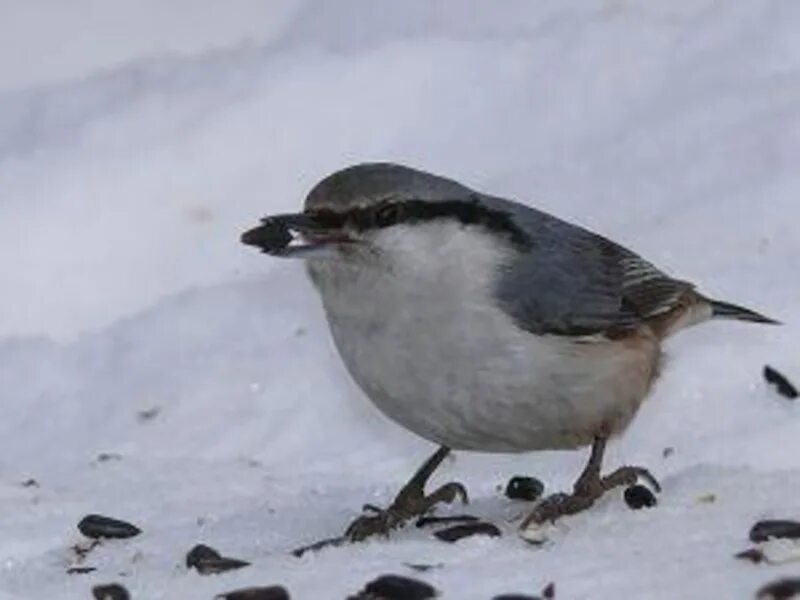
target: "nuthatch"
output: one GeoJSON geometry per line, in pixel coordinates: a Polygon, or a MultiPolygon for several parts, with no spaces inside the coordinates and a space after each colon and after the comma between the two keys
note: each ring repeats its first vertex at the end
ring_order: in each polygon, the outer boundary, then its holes
{"type": "Polygon", "coordinates": [[[659,486],[645,468],[626,466],[602,477],[600,470],[606,439],[626,429],[659,372],[662,340],[683,328],[718,317],[769,324],[776,322],[749,309],[704,297],[690,282],[674,279],[624,247],[594,233],[517,202],[478,193],[454,181],[399,165],[379,163],[358,165],[330,175],[310,190],[303,213],[270,217],[242,236],[242,241],[273,255],[304,258],[311,278],[320,295],[335,344],[350,374],[369,398],[386,416],[440,447],[407,484],[389,508],[363,515],[348,528],[347,536],[356,540],[389,530],[441,502],[467,497],[463,485],[452,482],[425,496],[425,482],[451,449],[490,452],[519,452],[592,446],[591,458],[569,494],[555,494],[542,501],[524,523],[541,523],[588,508],[607,490],[644,478],[659,486]]]}

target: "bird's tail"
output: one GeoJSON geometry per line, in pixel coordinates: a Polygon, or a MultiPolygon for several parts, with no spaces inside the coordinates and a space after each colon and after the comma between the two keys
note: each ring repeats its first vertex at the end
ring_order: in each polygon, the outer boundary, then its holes
{"type": "Polygon", "coordinates": [[[781,324],[779,321],[772,319],[750,309],[730,303],[713,300],[709,300],[712,311],[712,318],[731,319],[755,323],[774,324],[781,324]]]}

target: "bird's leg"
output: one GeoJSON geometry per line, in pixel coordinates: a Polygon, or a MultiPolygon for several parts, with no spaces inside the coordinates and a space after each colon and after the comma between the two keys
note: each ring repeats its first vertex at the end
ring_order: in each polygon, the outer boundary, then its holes
{"type": "Polygon", "coordinates": [[[587,509],[608,491],[618,487],[632,485],[640,477],[648,481],[656,491],[660,491],[660,486],[657,481],[647,469],[633,466],[623,466],[605,476],[601,476],[601,467],[607,439],[603,437],[596,437],[593,443],[589,460],[583,471],[576,481],[571,494],[563,493],[554,494],[544,499],[523,522],[521,527],[524,529],[533,523],[540,524],[550,521],[554,521],[560,517],[577,513],[587,509]]]}
{"type": "Polygon", "coordinates": [[[449,448],[442,446],[425,462],[400,491],[388,509],[381,509],[368,504],[363,508],[371,514],[365,514],[356,519],[346,530],[345,537],[353,541],[360,541],[377,534],[387,535],[391,530],[400,526],[410,519],[424,514],[440,503],[451,503],[460,497],[463,503],[468,503],[467,491],[461,483],[452,482],[444,485],[426,496],[424,489],[427,482],[433,473],[450,452],[449,448]]]}

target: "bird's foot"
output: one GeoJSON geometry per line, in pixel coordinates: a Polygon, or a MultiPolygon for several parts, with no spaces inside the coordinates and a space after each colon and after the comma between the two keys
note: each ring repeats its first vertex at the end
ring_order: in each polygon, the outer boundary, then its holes
{"type": "Polygon", "coordinates": [[[424,491],[429,478],[450,452],[449,448],[442,446],[416,471],[408,483],[404,486],[391,505],[386,510],[370,505],[364,507],[364,513],[351,524],[342,536],[328,539],[294,550],[294,556],[301,556],[308,551],[316,551],[329,546],[338,546],[348,542],[358,542],[376,535],[387,535],[394,529],[398,528],[412,518],[426,514],[439,503],[452,503],[459,497],[464,503],[468,503],[467,491],[462,484],[453,482],[444,485],[427,496],[424,491]]]}
{"type": "Polygon", "coordinates": [[[584,473],[575,484],[571,494],[563,493],[556,493],[542,500],[523,522],[521,526],[523,530],[533,524],[540,525],[555,521],[561,517],[578,513],[589,508],[608,491],[620,487],[633,485],[639,478],[643,479],[653,487],[658,493],[662,489],[655,477],[645,468],[633,466],[622,466],[608,475],[601,477],[595,473],[584,473]]]}
{"type": "Polygon", "coordinates": [[[461,483],[453,482],[445,484],[430,494],[426,495],[422,486],[413,479],[400,492],[392,504],[386,510],[372,505],[364,505],[364,513],[350,524],[345,533],[347,539],[354,542],[362,541],[372,536],[379,535],[387,536],[391,531],[402,526],[409,520],[416,517],[425,515],[440,503],[452,504],[458,498],[465,504],[469,503],[466,489],[461,483]]]}

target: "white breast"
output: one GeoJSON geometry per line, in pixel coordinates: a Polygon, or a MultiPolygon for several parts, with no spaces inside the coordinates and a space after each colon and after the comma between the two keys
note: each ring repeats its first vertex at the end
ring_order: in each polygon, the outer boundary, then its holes
{"type": "Polygon", "coordinates": [[[492,289],[499,270],[513,250],[476,228],[467,228],[455,223],[439,221],[421,225],[392,227],[379,233],[374,243],[382,252],[352,256],[347,259],[309,261],[309,270],[321,294],[335,343],[351,375],[377,407],[393,420],[429,440],[454,448],[487,451],[522,451],[543,448],[572,447],[590,442],[594,434],[616,430],[625,425],[646,393],[659,351],[654,342],[642,348],[612,342],[580,344],[562,338],[535,336],[517,327],[492,299],[492,289]]]}

